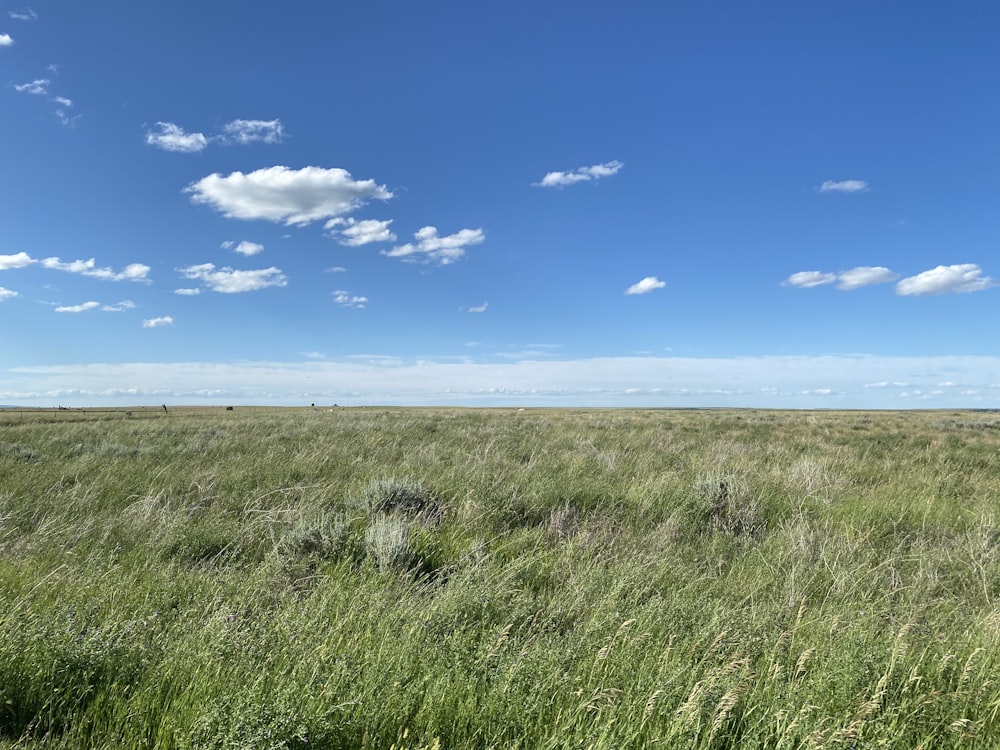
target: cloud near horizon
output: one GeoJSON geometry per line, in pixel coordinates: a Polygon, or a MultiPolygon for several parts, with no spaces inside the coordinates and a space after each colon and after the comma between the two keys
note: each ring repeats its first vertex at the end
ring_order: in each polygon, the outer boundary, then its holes
{"type": "Polygon", "coordinates": [[[190,194],[192,203],[207,205],[226,217],[247,220],[264,220],[291,226],[304,226],[316,221],[333,218],[352,212],[370,200],[390,200],[394,194],[383,185],[378,185],[372,180],[354,180],[347,170],[335,168],[306,167],[296,170],[283,166],[273,166],[245,174],[237,171],[225,176],[215,173],[190,184],[183,191],[190,194]]]}
{"type": "Polygon", "coordinates": [[[326,401],[331,403],[419,405],[543,405],[668,407],[715,406],[790,408],[815,405],[817,397],[837,408],[903,408],[954,407],[996,404],[1000,396],[1000,357],[976,356],[902,357],[869,355],[824,355],[705,358],[659,357],[607,357],[583,359],[521,359],[512,362],[405,360],[398,357],[351,357],[338,360],[290,362],[149,362],[18,367],[0,370],[0,402],[45,405],[56,398],[74,398],[99,406],[147,396],[158,403],[169,397],[183,403],[216,403],[295,404],[326,401]],[[941,387],[942,373],[962,387],[941,387]],[[309,392],[288,385],[309,380],[309,392]]]}

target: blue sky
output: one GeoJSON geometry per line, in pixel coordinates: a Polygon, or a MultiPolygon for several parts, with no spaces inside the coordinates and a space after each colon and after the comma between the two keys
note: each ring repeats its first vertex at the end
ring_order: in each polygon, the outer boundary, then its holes
{"type": "Polygon", "coordinates": [[[994,94],[1000,62],[1000,7],[990,2],[638,2],[615,7],[597,2],[262,3],[58,3],[41,0],[0,6],[0,404],[86,406],[140,404],[420,404],[598,406],[724,406],[849,408],[1000,407],[1000,354],[997,349],[1000,212],[1000,99],[994,94]]]}

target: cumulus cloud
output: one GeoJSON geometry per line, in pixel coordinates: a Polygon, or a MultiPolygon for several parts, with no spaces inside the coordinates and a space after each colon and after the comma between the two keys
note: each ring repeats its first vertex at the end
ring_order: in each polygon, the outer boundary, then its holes
{"type": "Polygon", "coordinates": [[[147,132],[145,140],[147,144],[166,151],[186,153],[196,153],[202,151],[208,144],[207,138],[201,133],[187,133],[178,125],[167,122],[157,122],[155,126],[147,132]]]}
{"type": "Polygon", "coordinates": [[[234,248],[234,252],[247,256],[255,255],[263,251],[264,246],[258,243],[246,241],[242,241],[234,248]]]}
{"type": "Polygon", "coordinates": [[[227,176],[216,173],[188,185],[184,191],[190,193],[192,202],[207,205],[227,217],[250,220],[261,219],[293,225],[305,225],[318,220],[328,219],[351,212],[371,199],[388,200],[394,196],[385,186],[378,185],[372,180],[354,180],[348,171],[338,168],[307,167],[296,170],[283,166],[275,166],[248,173],[234,172],[227,176]]]}
{"type": "Polygon", "coordinates": [[[448,265],[464,257],[467,247],[480,244],[486,239],[482,229],[463,229],[454,234],[442,237],[438,236],[438,229],[433,226],[424,226],[413,235],[419,241],[395,247],[382,253],[389,257],[398,257],[411,262],[439,263],[441,265],[448,265]]]}
{"type": "Polygon", "coordinates": [[[891,282],[899,278],[900,275],[885,267],[860,266],[838,274],[838,283],[837,288],[841,290],[852,290],[866,286],[891,282]]]}
{"type": "Polygon", "coordinates": [[[2,287],[0,287],[0,302],[20,296],[18,292],[2,287]]]}
{"type": "Polygon", "coordinates": [[[200,281],[213,291],[224,293],[238,293],[254,291],[273,286],[282,287],[287,286],[287,278],[280,269],[273,267],[255,270],[235,270],[229,267],[217,268],[211,262],[177,269],[184,278],[200,281]]]}
{"type": "Polygon", "coordinates": [[[534,185],[544,187],[557,187],[571,185],[580,182],[592,181],[617,174],[624,165],[621,161],[615,160],[608,162],[587,167],[582,167],[569,171],[555,171],[547,173],[542,180],[534,185]]]}
{"type": "Polygon", "coordinates": [[[826,180],[818,188],[818,192],[830,192],[851,193],[865,191],[869,189],[869,182],[862,180],[852,180],[834,181],[826,180]]]}
{"type": "Polygon", "coordinates": [[[0,35],[0,47],[8,47],[14,45],[14,41],[12,37],[5,33],[0,35]]]}
{"type": "Polygon", "coordinates": [[[393,220],[362,220],[358,221],[352,218],[334,218],[325,223],[324,228],[327,232],[327,236],[334,238],[342,245],[355,247],[373,243],[395,241],[398,237],[388,229],[393,220]]]}
{"type": "Polygon", "coordinates": [[[37,79],[31,82],[14,86],[15,90],[20,93],[25,93],[33,95],[46,95],[48,92],[49,79],[37,79]]]}
{"type": "Polygon", "coordinates": [[[996,286],[998,282],[985,275],[977,264],[958,264],[946,266],[940,265],[935,268],[901,280],[896,286],[896,294],[903,296],[914,296],[940,294],[951,292],[966,293],[984,290],[996,286]]]}
{"type": "Polygon", "coordinates": [[[271,143],[277,143],[284,139],[284,131],[282,123],[278,119],[266,121],[258,120],[236,119],[224,125],[219,140],[225,143],[244,145],[256,142],[271,143]]]}
{"type": "Polygon", "coordinates": [[[7,270],[25,267],[37,262],[24,252],[20,252],[12,255],[0,255],[0,270],[7,270]]]}
{"type": "Polygon", "coordinates": [[[789,276],[782,284],[788,286],[793,286],[803,288],[809,288],[832,283],[838,279],[836,274],[817,271],[804,271],[795,273],[789,276]]]}
{"type": "Polygon", "coordinates": [[[654,276],[650,276],[642,279],[625,290],[625,295],[638,295],[648,293],[666,286],[665,282],[660,280],[654,276]]]}
{"type": "Polygon", "coordinates": [[[55,312],[60,313],[78,313],[88,311],[100,307],[100,303],[93,301],[89,301],[78,305],[66,306],[59,306],[55,307],[55,312]]]}
{"type": "Polygon", "coordinates": [[[109,268],[102,268],[96,267],[95,259],[64,262],[58,257],[50,257],[40,261],[42,266],[49,269],[58,270],[110,281],[126,281],[149,282],[147,277],[150,269],[148,265],[137,263],[129,264],[120,272],[116,272],[109,268]]]}
{"type": "Polygon", "coordinates": [[[171,316],[164,316],[162,317],[158,317],[142,320],[142,328],[154,328],[173,325],[174,321],[171,316]]]}
{"type": "Polygon", "coordinates": [[[488,307],[488,303],[486,301],[481,305],[468,308],[468,312],[474,314],[485,313],[488,307]]]}
{"type": "Polygon", "coordinates": [[[343,307],[356,308],[364,308],[368,302],[368,298],[363,296],[354,296],[343,290],[337,290],[332,293],[334,302],[343,307]]]}

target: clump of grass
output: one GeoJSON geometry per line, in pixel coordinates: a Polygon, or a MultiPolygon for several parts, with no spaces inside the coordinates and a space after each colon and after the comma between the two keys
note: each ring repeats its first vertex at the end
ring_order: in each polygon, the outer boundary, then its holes
{"type": "Polygon", "coordinates": [[[767,526],[767,518],[758,500],[752,493],[745,480],[732,473],[713,473],[699,477],[695,484],[692,511],[695,520],[700,530],[721,533],[737,538],[757,539],[763,535],[767,526]]]}
{"type": "Polygon", "coordinates": [[[441,501],[420,482],[405,482],[385,477],[372,480],[362,491],[362,500],[371,516],[394,515],[402,516],[425,523],[440,523],[444,515],[444,507],[441,501]]]}

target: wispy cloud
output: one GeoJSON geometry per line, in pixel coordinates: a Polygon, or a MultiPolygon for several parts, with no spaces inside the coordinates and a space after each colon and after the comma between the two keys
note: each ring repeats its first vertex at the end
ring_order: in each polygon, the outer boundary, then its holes
{"type": "Polygon", "coordinates": [[[831,399],[842,408],[905,408],[909,406],[966,407],[983,403],[984,396],[961,391],[1000,392],[1000,357],[884,357],[872,355],[847,355],[695,358],[643,356],[578,359],[562,359],[532,355],[503,362],[423,358],[419,361],[377,356],[285,362],[156,362],[19,367],[0,370],[0,402],[47,403],[68,395],[97,404],[133,399],[139,394],[167,393],[192,403],[220,400],[250,403],[302,403],[301,389],[288,383],[309,381],[312,399],[363,404],[557,405],[600,406],[738,406],[794,408],[829,404],[831,399]],[[963,388],[939,388],[943,373],[963,388]]]}
{"type": "Polygon", "coordinates": [[[378,242],[388,242],[395,241],[398,237],[388,229],[393,220],[356,220],[352,218],[334,218],[325,223],[324,228],[329,236],[337,240],[341,245],[355,247],[378,242]]]}
{"type": "Polygon", "coordinates": [[[184,153],[198,153],[205,149],[208,144],[207,138],[200,132],[187,133],[180,126],[169,122],[157,122],[154,127],[147,131],[145,140],[147,144],[166,151],[184,153]]]}
{"type": "Polygon", "coordinates": [[[42,266],[48,269],[58,270],[108,281],[129,281],[149,283],[148,274],[151,269],[147,265],[139,263],[128,264],[122,271],[116,272],[110,268],[96,266],[95,259],[77,260],[66,262],[57,257],[50,257],[39,261],[42,266]]]}
{"type": "Polygon", "coordinates": [[[284,137],[284,131],[282,123],[278,119],[270,120],[258,120],[236,119],[223,126],[221,135],[217,139],[224,143],[244,145],[257,142],[270,143],[280,143],[284,137]]]}
{"type": "Polygon", "coordinates": [[[876,266],[860,266],[844,271],[835,273],[816,271],[805,271],[792,274],[782,284],[786,286],[793,286],[803,288],[810,288],[837,282],[837,289],[847,291],[856,289],[866,286],[891,282],[899,278],[899,274],[886,267],[876,266]]]}
{"type": "Polygon", "coordinates": [[[816,271],[802,271],[790,275],[782,284],[788,286],[793,286],[803,288],[809,288],[834,283],[837,279],[837,275],[832,273],[816,271]]]}
{"type": "Polygon", "coordinates": [[[0,286],[0,302],[20,296],[21,295],[17,292],[0,286]]]}
{"type": "Polygon", "coordinates": [[[624,165],[621,161],[615,160],[608,162],[587,167],[582,167],[568,171],[555,171],[547,173],[540,182],[532,184],[543,187],[558,187],[570,185],[582,182],[593,181],[617,174],[624,165]]]}
{"type": "Polygon", "coordinates": [[[985,275],[977,264],[958,264],[946,266],[940,265],[935,268],[901,280],[896,286],[896,294],[903,296],[937,295],[950,292],[965,293],[980,291],[996,286],[998,282],[985,275]]]}
{"type": "Polygon", "coordinates": [[[830,192],[851,193],[867,191],[869,188],[869,182],[862,180],[855,180],[834,181],[829,180],[825,181],[817,188],[819,192],[825,193],[830,192]]]}
{"type": "Polygon", "coordinates": [[[478,314],[485,313],[488,307],[488,303],[484,302],[482,305],[471,307],[468,310],[469,313],[474,314],[478,314]]]}
{"type": "Polygon", "coordinates": [[[198,288],[179,288],[174,290],[174,294],[185,296],[198,296],[202,291],[198,288]]]}
{"type": "Polygon", "coordinates": [[[397,257],[412,262],[437,263],[441,265],[448,265],[464,257],[467,247],[480,244],[486,239],[482,229],[463,229],[454,234],[440,237],[435,226],[424,226],[413,235],[419,241],[395,247],[381,253],[389,257],[397,257]]]}
{"type": "Polygon", "coordinates": [[[235,270],[229,267],[217,268],[211,262],[177,269],[183,278],[200,281],[212,291],[223,293],[240,293],[260,290],[269,287],[283,287],[287,285],[287,278],[280,269],[273,267],[255,270],[235,270]]]}
{"type": "Polygon", "coordinates": [[[627,288],[624,293],[627,295],[639,295],[648,293],[666,286],[666,282],[660,280],[654,276],[642,278],[643,279],[627,288]]]}
{"type": "Polygon", "coordinates": [[[10,11],[9,15],[11,19],[23,21],[34,21],[38,19],[37,13],[30,7],[20,11],[10,11]]]}
{"type": "Polygon", "coordinates": [[[225,145],[246,145],[254,143],[279,143],[284,139],[285,135],[282,123],[278,120],[259,120],[237,119],[222,126],[221,130],[212,135],[206,135],[201,132],[188,132],[180,125],[170,122],[159,122],[146,133],[146,144],[168,151],[187,153],[196,153],[202,151],[212,143],[219,143],[225,145]]]}
{"type": "Polygon", "coordinates": [[[171,316],[163,316],[142,320],[142,328],[155,328],[167,326],[171,326],[175,323],[171,316]]]}
{"type": "Polygon", "coordinates": [[[347,170],[336,168],[307,167],[296,170],[283,166],[275,166],[248,173],[234,172],[227,176],[216,173],[188,185],[184,191],[190,193],[192,202],[207,205],[229,218],[253,220],[260,219],[292,225],[303,225],[349,213],[370,200],[388,200],[394,196],[385,186],[376,184],[373,180],[354,180],[347,170]]]}
{"type": "Polygon", "coordinates": [[[73,101],[65,97],[59,96],[52,97],[52,101],[64,107],[68,108],[73,106],[73,101]]]}
{"type": "Polygon", "coordinates": [[[33,95],[44,95],[48,94],[48,87],[50,84],[50,79],[36,79],[36,80],[26,83],[13,86],[17,92],[33,95]]]}
{"type": "Polygon", "coordinates": [[[861,266],[839,273],[837,288],[841,290],[852,290],[866,286],[887,283],[898,279],[900,275],[885,267],[877,266],[861,266]]]}
{"type": "Polygon", "coordinates": [[[0,48],[5,47],[9,47],[14,45],[14,39],[8,34],[4,33],[0,35],[0,48]]]}
{"type": "Polygon", "coordinates": [[[261,244],[248,241],[242,241],[234,248],[234,252],[247,256],[252,256],[258,254],[264,250],[264,246],[261,244]]]}
{"type": "Polygon", "coordinates": [[[369,301],[367,297],[361,296],[355,296],[343,290],[337,290],[332,293],[333,301],[340,306],[352,308],[364,308],[369,301]]]}
{"type": "Polygon", "coordinates": [[[119,312],[137,308],[136,304],[130,300],[125,300],[113,305],[104,305],[101,309],[105,312],[119,312]]]}
{"type": "Polygon", "coordinates": [[[60,313],[79,313],[91,310],[100,307],[100,303],[93,301],[89,301],[81,304],[68,306],[55,306],[55,312],[60,313]]]}

